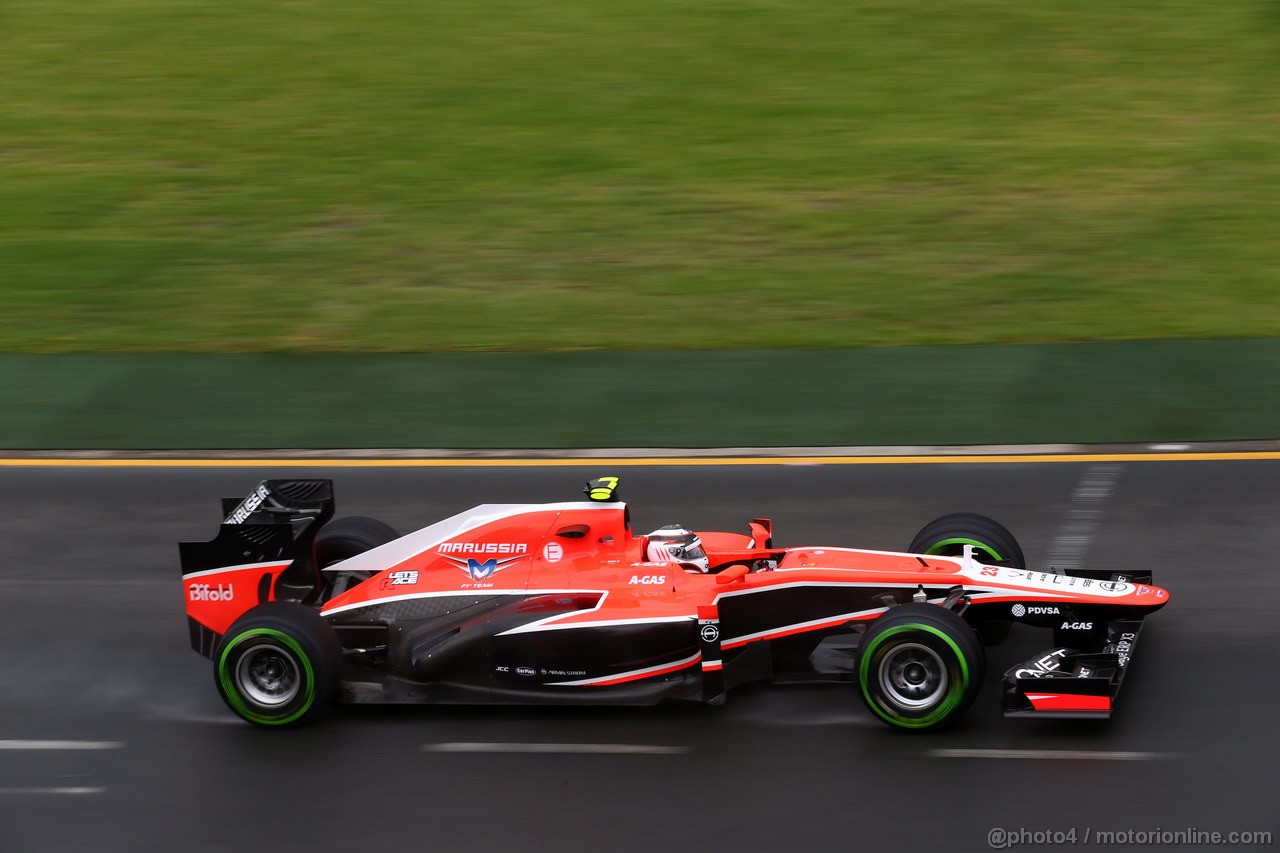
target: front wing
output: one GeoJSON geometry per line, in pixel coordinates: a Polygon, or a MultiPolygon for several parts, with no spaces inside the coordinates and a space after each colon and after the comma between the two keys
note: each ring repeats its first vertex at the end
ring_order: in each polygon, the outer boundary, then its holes
{"type": "MultiPolygon", "coordinates": [[[[1096,649],[1078,650],[1062,644],[1008,669],[1003,678],[1003,708],[1005,717],[1090,718],[1110,718],[1133,657],[1144,622],[1144,618],[1127,616],[1105,620],[1102,641],[1096,649]]],[[[1142,575],[1080,571],[1070,573],[1122,582],[1149,584],[1153,581],[1150,573],[1142,575]]]]}

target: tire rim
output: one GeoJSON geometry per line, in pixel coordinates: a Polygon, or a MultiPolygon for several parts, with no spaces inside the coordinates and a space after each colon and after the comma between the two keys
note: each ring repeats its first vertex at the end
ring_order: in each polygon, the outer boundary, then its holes
{"type": "Polygon", "coordinates": [[[287,704],[295,698],[299,692],[302,680],[298,664],[292,656],[277,646],[268,644],[260,644],[252,647],[242,655],[236,665],[235,680],[239,692],[259,706],[275,707],[287,704]]]}
{"type": "Polygon", "coordinates": [[[964,537],[954,537],[935,543],[924,552],[929,555],[950,556],[963,556],[965,545],[971,545],[975,547],[976,556],[981,560],[988,558],[992,561],[999,562],[1005,559],[990,545],[980,540],[964,537]]]}
{"type": "Polygon", "coordinates": [[[879,668],[879,682],[887,697],[896,705],[905,709],[916,710],[928,709],[936,704],[946,695],[949,685],[949,676],[943,660],[933,649],[918,643],[903,643],[890,650],[882,659],[879,668]]]}

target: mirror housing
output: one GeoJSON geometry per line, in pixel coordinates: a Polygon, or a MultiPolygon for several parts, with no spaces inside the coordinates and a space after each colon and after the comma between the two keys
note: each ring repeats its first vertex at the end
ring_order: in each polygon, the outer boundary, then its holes
{"type": "Polygon", "coordinates": [[[716,584],[728,584],[743,579],[749,573],[749,569],[746,565],[740,564],[736,564],[728,567],[716,575],[716,584]]]}

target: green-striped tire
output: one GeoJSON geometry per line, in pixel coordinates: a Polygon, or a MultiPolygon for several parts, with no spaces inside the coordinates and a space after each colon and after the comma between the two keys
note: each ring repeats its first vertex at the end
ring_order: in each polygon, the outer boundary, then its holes
{"type": "Polygon", "coordinates": [[[973,513],[953,513],[933,520],[918,532],[907,549],[910,553],[932,555],[959,556],[963,554],[965,544],[975,545],[975,558],[980,562],[1025,569],[1025,558],[1016,538],[1002,525],[988,517],[973,513]]]}
{"type": "Polygon", "coordinates": [[[219,694],[231,709],[248,722],[265,727],[282,727],[300,724],[313,719],[336,700],[340,684],[341,646],[333,629],[312,609],[293,602],[273,602],[254,607],[233,624],[214,651],[214,675],[219,694]]]}
{"type": "Polygon", "coordinates": [[[856,667],[859,691],[864,702],[875,716],[890,726],[910,730],[938,729],[953,724],[962,716],[977,695],[984,670],[984,652],[974,632],[957,614],[932,604],[912,603],[895,607],[876,619],[864,634],[858,650],[856,667]]]}
{"type": "MultiPolygon", "coordinates": [[[[928,555],[963,556],[965,544],[975,545],[975,559],[984,564],[1026,568],[1026,562],[1021,548],[1011,532],[993,519],[974,513],[953,513],[936,519],[923,527],[913,540],[907,550],[911,553],[928,555]]],[[[969,614],[970,623],[985,644],[994,645],[1004,642],[1013,624],[1007,613],[1002,610],[1000,618],[983,618],[976,611],[969,614]]]]}

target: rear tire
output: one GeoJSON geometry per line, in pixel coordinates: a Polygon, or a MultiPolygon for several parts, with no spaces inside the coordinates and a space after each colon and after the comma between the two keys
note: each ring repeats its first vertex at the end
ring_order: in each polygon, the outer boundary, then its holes
{"type": "MultiPolygon", "coordinates": [[[[373,518],[353,516],[339,519],[329,523],[318,534],[315,541],[316,566],[321,569],[355,556],[399,538],[399,534],[387,524],[373,518]]],[[[374,572],[341,572],[330,573],[326,600],[373,576],[374,572]]]]}
{"type": "Polygon", "coordinates": [[[316,560],[319,567],[323,568],[399,538],[399,534],[390,526],[376,519],[365,517],[353,516],[335,520],[324,526],[316,536],[315,545],[316,560]]]}
{"type": "Polygon", "coordinates": [[[979,691],[985,667],[985,653],[972,628],[959,615],[936,605],[911,602],[889,610],[871,623],[858,648],[856,668],[860,693],[864,702],[876,717],[892,727],[910,730],[938,729],[953,725],[970,706],[979,691]]]}
{"type": "Polygon", "coordinates": [[[214,650],[214,675],[219,694],[231,709],[248,722],[265,727],[282,727],[298,725],[311,721],[337,701],[341,680],[342,658],[341,644],[333,628],[312,609],[294,602],[270,602],[253,608],[232,625],[214,650]]]}

